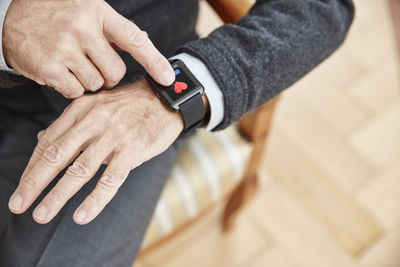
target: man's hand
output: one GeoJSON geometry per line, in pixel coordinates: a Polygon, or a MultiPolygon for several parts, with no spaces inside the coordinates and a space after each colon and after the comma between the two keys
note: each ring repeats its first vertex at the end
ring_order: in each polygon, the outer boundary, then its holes
{"type": "Polygon", "coordinates": [[[175,76],[169,63],[154,46],[145,32],[141,31],[136,25],[117,13],[104,0],[13,0],[7,12],[4,23],[3,38],[3,51],[7,64],[23,75],[43,85],[45,84],[54,88],[68,98],[75,98],[81,96],[85,90],[95,91],[103,86],[109,88],[115,86],[123,77],[126,71],[126,65],[112,47],[112,45],[130,53],[147,71],[156,81],[163,85],[170,85],[174,80],[175,76]]]}
{"type": "Polygon", "coordinates": [[[48,223],[71,197],[75,195],[80,188],[91,179],[103,163],[108,165],[96,187],[76,211],[74,215],[74,221],[79,224],[87,224],[96,217],[117,192],[131,170],[162,152],[170,146],[183,130],[183,122],[180,114],[168,110],[153,93],[149,87],[147,81],[141,81],[135,84],[92,95],[86,95],[76,99],[52,125],[38,136],[39,141],[17,188],[9,203],[9,207],[12,212],[18,214],[25,212],[44,189],[63,169],[73,162],[64,175],[35,209],[32,217],[39,223],[48,223]]]}

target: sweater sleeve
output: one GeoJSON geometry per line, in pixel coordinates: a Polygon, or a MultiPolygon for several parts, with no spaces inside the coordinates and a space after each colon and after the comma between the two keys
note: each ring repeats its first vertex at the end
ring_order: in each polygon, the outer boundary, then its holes
{"type": "Polygon", "coordinates": [[[354,6],[351,0],[258,0],[248,14],[235,25],[227,24],[217,29],[206,38],[191,42],[178,49],[179,52],[185,52],[199,58],[209,69],[216,81],[224,96],[224,118],[222,122],[215,130],[223,129],[240,118],[244,114],[256,108],[269,100],[297,81],[335,51],[343,41],[352,22],[354,15],[354,6]]]}

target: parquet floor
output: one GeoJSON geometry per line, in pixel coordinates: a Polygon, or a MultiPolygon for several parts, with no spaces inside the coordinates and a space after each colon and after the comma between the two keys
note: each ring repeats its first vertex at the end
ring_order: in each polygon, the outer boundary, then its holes
{"type": "MultiPolygon", "coordinates": [[[[134,267],[229,267],[233,266],[266,267],[347,267],[400,267],[400,71],[388,5],[385,0],[356,0],[357,17],[345,44],[328,60],[285,93],[277,111],[268,147],[261,172],[262,188],[256,197],[243,212],[235,229],[228,234],[222,233],[219,226],[220,211],[219,207],[165,245],[140,258],[134,267]]],[[[200,32],[204,35],[220,23],[202,2],[200,32]]]]}

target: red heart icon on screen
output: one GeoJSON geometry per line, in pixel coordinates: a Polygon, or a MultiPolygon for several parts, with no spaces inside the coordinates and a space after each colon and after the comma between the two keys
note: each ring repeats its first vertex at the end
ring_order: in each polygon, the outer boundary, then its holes
{"type": "Polygon", "coordinates": [[[174,90],[176,93],[180,93],[184,90],[186,90],[188,86],[186,83],[182,82],[180,82],[176,81],[174,85],[174,90]]]}

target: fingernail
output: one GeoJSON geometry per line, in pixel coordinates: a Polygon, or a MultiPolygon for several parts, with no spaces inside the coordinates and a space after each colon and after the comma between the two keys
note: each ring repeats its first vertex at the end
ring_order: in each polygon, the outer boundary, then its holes
{"type": "Polygon", "coordinates": [[[75,218],[77,222],[82,222],[80,223],[84,222],[85,218],[86,219],[87,212],[83,209],[80,210],[76,213],[75,218]]]}
{"type": "Polygon", "coordinates": [[[46,218],[48,212],[48,208],[44,205],[41,205],[35,209],[34,213],[34,217],[40,220],[42,220],[46,218]]]}
{"type": "Polygon", "coordinates": [[[12,210],[18,211],[22,209],[23,199],[21,195],[17,194],[13,194],[10,199],[9,202],[9,208],[12,210]]]}
{"type": "Polygon", "coordinates": [[[164,71],[161,77],[161,81],[166,85],[170,85],[174,82],[175,78],[174,72],[166,70],[167,71],[164,71]]]}

